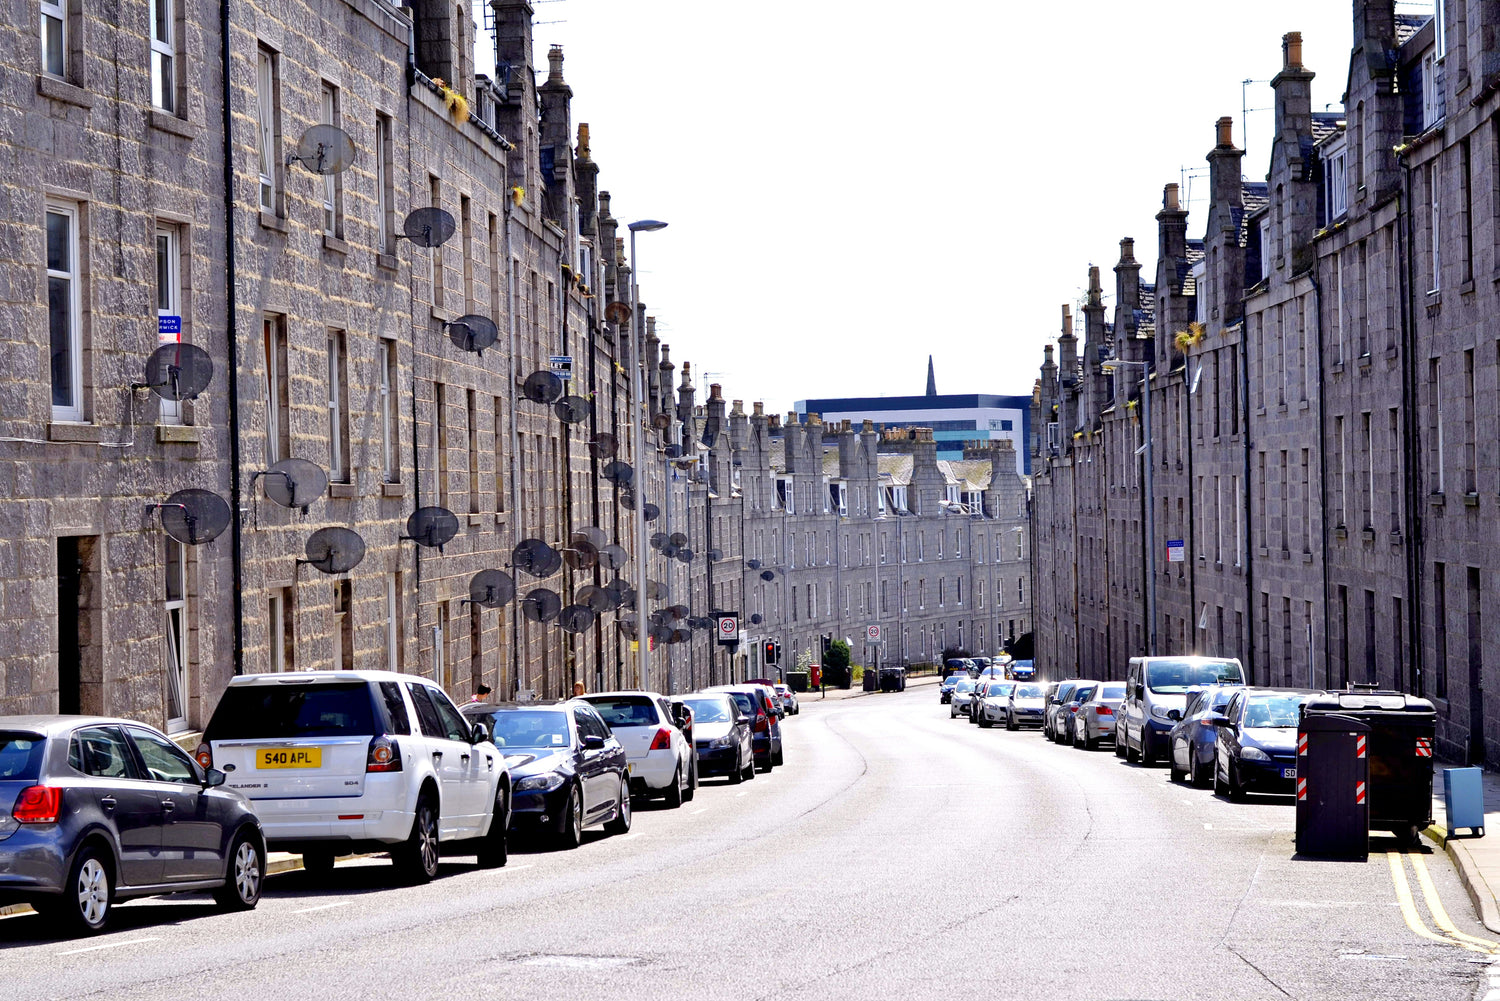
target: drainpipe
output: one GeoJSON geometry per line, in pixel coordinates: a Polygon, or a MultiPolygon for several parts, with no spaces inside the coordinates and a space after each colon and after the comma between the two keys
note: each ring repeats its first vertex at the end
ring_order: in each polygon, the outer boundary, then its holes
{"type": "MultiPolygon", "coordinates": [[[[1411,413],[1407,413],[1402,421],[1404,455],[1407,465],[1405,500],[1407,511],[1405,550],[1407,586],[1407,637],[1410,689],[1416,695],[1425,696],[1424,650],[1421,632],[1422,621],[1421,612],[1424,532],[1422,510],[1422,469],[1420,449],[1411,413]]],[[[1405,225],[1396,228],[1405,267],[1398,269],[1398,279],[1404,283],[1401,300],[1403,391],[1405,398],[1413,407],[1417,404],[1415,343],[1416,318],[1414,264],[1412,250],[1413,222],[1408,208],[1411,204],[1412,168],[1399,153],[1398,160],[1403,172],[1403,185],[1397,196],[1397,217],[1405,220],[1405,225]]]]}
{"type": "Polygon", "coordinates": [[[1242,451],[1242,481],[1245,486],[1236,502],[1243,504],[1243,515],[1240,522],[1244,529],[1245,609],[1250,628],[1245,650],[1247,665],[1247,683],[1255,684],[1256,670],[1255,618],[1256,610],[1254,583],[1255,556],[1254,547],[1255,533],[1251,518],[1255,507],[1251,501],[1251,462],[1252,444],[1248,352],[1249,318],[1241,313],[1241,332],[1238,347],[1243,446],[1242,451]]]}
{"type": "MultiPolygon", "coordinates": [[[[503,201],[504,225],[504,248],[506,276],[508,326],[509,330],[508,386],[510,455],[508,460],[510,505],[509,521],[512,543],[518,542],[521,534],[519,522],[521,515],[517,464],[519,456],[515,362],[518,356],[516,309],[517,288],[512,239],[512,216],[515,201],[508,190],[503,201]]],[[[520,661],[521,625],[519,600],[511,602],[512,696],[519,692],[521,682],[520,661]]],[[[508,157],[506,167],[508,175],[508,157]]]]}
{"type": "MultiPolygon", "coordinates": [[[[1332,688],[1331,665],[1331,636],[1327,626],[1330,594],[1328,529],[1325,510],[1320,527],[1322,593],[1324,606],[1324,643],[1323,647],[1325,684],[1332,688]]],[[[1325,356],[1325,336],[1322,309],[1322,292],[1316,261],[1310,273],[1315,296],[1316,310],[1316,334],[1321,373],[1321,361],[1325,356]]],[[[1319,452],[1320,500],[1326,499],[1328,490],[1327,453],[1320,429],[1319,452]]],[[[1326,389],[1325,380],[1320,377],[1318,381],[1318,427],[1322,430],[1325,426],[1325,403],[1326,389]]],[[[1309,664],[1309,680],[1312,686],[1316,686],[1315,665],[1309,664]]],[[[1307,639],[1309,651],[1313,648],[1311,635],[1307,639]]]]}
{"type": "Polygon", "coordinates": [[[234,195],[235,175],[234,171],[231,66],[231,24],[229,0],[220,0],[223,152],[223,174],[225,217],[225,259],[227,276],[226,313],[228,407],[231,507],[231,562],[233,579],[231,589],[233,645],[232,656],[234,675],[244,674],[243,595],[244,586],[243,547],[240,511],[241,489],[241,458],[239,434],[239,364],[237,315],[236,204],[234,195]]]}

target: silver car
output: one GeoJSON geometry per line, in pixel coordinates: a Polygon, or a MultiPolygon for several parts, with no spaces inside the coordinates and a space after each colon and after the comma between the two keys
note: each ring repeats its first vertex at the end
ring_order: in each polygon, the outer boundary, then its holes
{"type": "Polygon", "coordinates": [[[980,727],[988,728],[998,723],[1005,723],[1011,694],[1017,686],[1016,682],[993,679],[984,685],[975,710],[971,715],[980,727]]]}
{"type": "Polygon", "coordinates": [[[1115,724],[1125,693],[1124,682],[1105,682],[1097,684],[1089,695],[1080,704],[1072,724],[1073,744],[1077,749],[1096,750],[1102,741],[1115,739],[1115,724]]]}
{"type": "Polygon", "coordinates": [[[1035,682],[1017,682],[1008,700],[1005,721],[1007,729],[1014,731],[1023,726],[1042,727],[1046,702],[1046,685],[1035,682]]]}
{"type": "Polygon", "coordinates": [[[950,718],[954,718],[960,714],[968,715],[973,701],[975,689],[975,682],[968,678],[961,677],[954,687],[950,700],[950,718]]]}

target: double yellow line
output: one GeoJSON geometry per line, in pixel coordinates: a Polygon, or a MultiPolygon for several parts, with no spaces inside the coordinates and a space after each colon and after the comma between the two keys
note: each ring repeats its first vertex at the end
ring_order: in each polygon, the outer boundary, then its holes
{"type": "Polygon", "coordinates": [[[1404,920],[1413,933],[1423,938],[1487,955],[1500,955],[1500,942],[1467,934],[1457,928],[1445,910],[1422,855],[1388,852],[1387,856],[1396,893],[1404,920]],[[1418,910],[1402,859],[1409,860],[1434,924],[1442,934],[1434,932],[1427,927],[1418,910]]]}

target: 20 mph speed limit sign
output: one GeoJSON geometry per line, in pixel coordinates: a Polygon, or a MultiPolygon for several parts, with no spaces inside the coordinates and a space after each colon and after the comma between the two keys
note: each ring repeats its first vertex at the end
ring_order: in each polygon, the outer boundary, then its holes
{"type": "Polygon", "coordinates": [[[722,615],[717,618],[716,627],[718,642],[722,644],[738,643],[739,624],[737,615],[722,615]]]}
{"type": "Polygon", "coordinates": [[[882,638],[882,626],[873,624],[867,627],[867,641],[872,644],[877,644],[881,642],[882,638]]]}

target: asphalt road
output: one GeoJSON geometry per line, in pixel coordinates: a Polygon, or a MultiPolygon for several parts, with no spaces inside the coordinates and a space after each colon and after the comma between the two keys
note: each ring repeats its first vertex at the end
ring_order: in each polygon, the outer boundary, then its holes
{"type": "Polygon", "coordinates": [[[610,838],[594,831],[576,852],[514,851],[507,867],[486,872],[456,859],[427,887],[395,887],[388,862],[371,860],[343,865],[321,886],[299,872],[272,878],[256,912],[223,916],[202,896],[142,901],[121,906],[110,933],[91,940],[53,941],[32,915],[0,920],[0,960],[8,996],[17,998],[226,999],[461,998],[901,999],[1006,997],[1086,999],[1481,999],[1489,988],[1490,947],[1445,936],[1420,884],[1422,869],[1458,932],[1487,941],[1445,856],[1388,857],[1382,840],[1367,864],[1293,860],[1291,802],[1268,798],[1235,805],[1169,782],[1167,772],[1047,743],[1033,732],[986,731],[949,717],[931,687],[805,706],[785,724],[787,765],[738,787],[712,780],[680,811],[641,808],[630,836],[610,838]],[[1399,903],[1393,857],[1414,900],[1409,912],[1399,903]]]}

